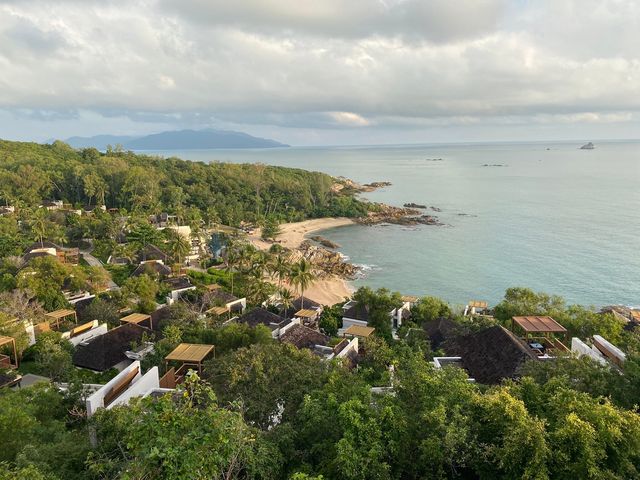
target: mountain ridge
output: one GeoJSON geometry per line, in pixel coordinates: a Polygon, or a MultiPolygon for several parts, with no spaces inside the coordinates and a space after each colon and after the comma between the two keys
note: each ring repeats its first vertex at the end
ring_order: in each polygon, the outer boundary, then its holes
{"type": "Polygon", "coordinates": [[[89,137],[73,136],[64,141],[75,148],[88,148],[93,147],[103,151],[109,146],[122,145],[125,149],[134,150],[179,150],[227,148],[231,149],[240,148],[276,148],[290,146],[271,139],[256,137],[243,132],[209,129],[200,130],[184,129],[183,130],[167,131],[141,136],[98,135],[89,137]]]}

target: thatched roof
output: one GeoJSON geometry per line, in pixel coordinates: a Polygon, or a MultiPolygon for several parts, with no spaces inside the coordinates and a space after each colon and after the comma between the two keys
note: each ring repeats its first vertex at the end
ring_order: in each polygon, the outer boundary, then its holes
{"type": "Polygon", "coordinates": [[[127,359],[125,352],[131,349],[132,342],[141,343],[144,334],[151,335],[152,331],[150,329],[134,324],[126,324],[115,328],[102,335],[94,338],[86,345],[81,344],[77,346],[73,356],[73,365],[101,372],[110,369],[122,361],[127,359]]]}
{"type": "Polygon", "coordinates": [[[140,250],[138,257],[139,262],[153,260],[161,260],[166,263],[171,263],[171,257],[156,246],[152,244],[148,244],[140,250]]]}
{"type": "Polygon", "coordinates": [[[305,309],[317,309],[322,308],[322,305],[306,297],[301,296],[292,301],[291,306],[283,312],[288,318],[293,317],[295,313],[303,309],[303,304],[305,309]]]}
{"type": "Polygon", "coordinates": [[[512,333],[501,326],[494,326],[479,332],[454,338],[445,342],[444,347],[448,355],[462,357],[462,364],[471,377],[475,378],[477,382],[485,384],[496,384],[507,378],[517,378],[520,369],[527,360],[537,360],[537,356],[512,333]]]}
{"type": "Polygon", "coordinates": [[[447,318],[444,317],[425,323],[423,327],[426,332],[433,350],[439,349],[443,342],[451,338],[468,333],[461,325],[447,318]]]}
{"type": "Polygon", "coordinates": [[[155,261],[148,261],[145,263],[140,264],[132,273],[131,276],[136,277],[145,274],[153,275],[156,274],[160,276],[169,276],[172,272],[171,268],[159,262],[155,261]]]}
{"type": "Polygon", "coordinates": [[[370,321],[369,320],[369,312],[367,306],[357,303],[343,313],[343,317],[349,318],[366,322],[370,321]]]}
{"type": "Polygon", "coordinates": [[[279,337],[281,342],[291,344],[299,348],[312,348],[316,345],[326,346],[330,338],[317,331],[302,325],[294,325],[279,337]]]}
{"type": "Polygon", "coordinates": [[[193,285],[190,280],[188,276],[182,276],[165,279],[164,282],[170,289],[174,291],[176,290],[180,290],[193,287],[193,285]]]}
{"type": "Polygon", "coordinates": [[[256,308],[241,316],[237,320],[237,322],[246,324],[252,327],[255,327],[259,325],[264,325],[268,327],[277,326],[279,327],[286,323],[290,323],[290,320],[285,321],[283,318],[263,308],[256,308]]]}

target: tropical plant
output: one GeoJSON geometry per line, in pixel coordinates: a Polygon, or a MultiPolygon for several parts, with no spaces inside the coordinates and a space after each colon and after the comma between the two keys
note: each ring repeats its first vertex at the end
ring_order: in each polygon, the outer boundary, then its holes
{"type": "Polygon", "coordinates": [[[294,264],[289,277],[292,285],[296,287],[302,298],[301,308],[304,308],[304,292],[312,283],[315,279],[315,275],[312,269],[312,263],[303,258],[294,264]]]}

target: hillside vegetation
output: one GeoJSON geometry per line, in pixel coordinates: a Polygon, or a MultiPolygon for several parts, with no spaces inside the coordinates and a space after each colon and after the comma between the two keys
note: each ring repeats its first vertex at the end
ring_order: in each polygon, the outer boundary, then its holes
{"type": "Polygon", "coordinates": [[[254,221],[270,216],[282,221],[291,221],[324,216],[360,216],[367,210],[366,205],[348,194],[334,193],[331,187],[336,181],[327,174],[296,169],[253,164],[206,163],[186,161],[175,158],[163,158],[110,149],[104,154],[93,148],[77,150],[60,141],[48,145],[0,140],[0,200],[4,204],[36,206],[46,199],[56,199],[77,205],[104,204],[109,208],[122,208],[135,212],[158,213],[165,211],[173,213],[182,208],[197,208],[204,219],[236,226],[241,220],[254,221]]]}

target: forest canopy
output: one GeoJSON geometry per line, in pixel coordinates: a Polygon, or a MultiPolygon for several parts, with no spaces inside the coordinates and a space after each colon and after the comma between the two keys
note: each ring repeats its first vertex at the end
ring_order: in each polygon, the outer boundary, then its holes
{"type": "Polygon", "coordinates": [[[93,148],[77,150],[60,141],[48,145],[0,140],[0,201],[6,205],[37,206],[45,200],[58,200],[75,205],[104,205],[109,208],[125,209],[132,212],[157,213],[165,211],[173,213],[180,209],[196,208],[204,218],[230,225],[237,225],[241,221],[254,221],[270,216],[287,222],[322,216],[360,216],[367,212],[367,204],[357,200],[349,193],[338,193],[331,187],[338,181],[327,174],[296,169],[255,164],[204,163],[137,154],[119,149],[109,149],[104,154],[93,148]]]}

